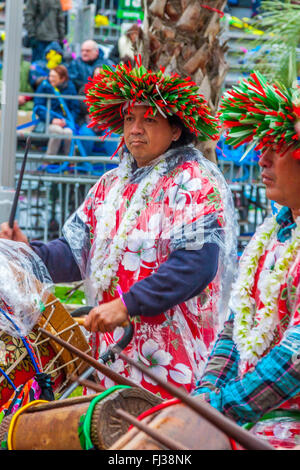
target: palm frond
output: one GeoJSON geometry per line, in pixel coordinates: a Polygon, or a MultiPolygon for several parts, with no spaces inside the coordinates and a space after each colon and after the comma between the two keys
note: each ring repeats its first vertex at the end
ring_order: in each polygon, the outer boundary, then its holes
{"type": "Polygon", "coordinates": [[[255,41],[256,51],[247,58],[247,67],[261,71],[269,80],[274,81],[278,80],[290,87],[297,78],[297,62],[299,62],[300,26],[300,4],[294,3],[289,0],[282,1],[278,0],[263,0],[261,4],[261,13],[260,18],[252,23],[252,26],[262,29],[268,39],[263,41],[259,40],[255,41]]]}

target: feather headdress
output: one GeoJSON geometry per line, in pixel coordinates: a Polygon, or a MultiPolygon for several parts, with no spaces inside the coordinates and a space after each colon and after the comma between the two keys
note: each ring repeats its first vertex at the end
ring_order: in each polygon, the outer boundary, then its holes
{"type": "Polygon", "coordinates": [[[105,65],[101,68],[99,73],[94,78],[90,78],[85,88],[86,100],[91,121],[90,126],[97,126],[99,130],[106,131],[106,135],[113,133],[122,134],[125,108],[128,112],[137,102],[149,106],[147,113],[151,115],[159,113],[166,118],[172,115],[178,116],[186,127],[201,140],[217,139],[220,125],[217,118],[211,114],[205,98],[198,93],[198,86],[188,78],[182,78],[177,74],[165,75],[163,67],[157,72],[146,69],[141,63],[136,57],[136,66],[120,64],[113,69],[105,65]]]}
{"type": "Polygon", "coordinates": [[[246,143],[251,143],[247,150],[254,147],[258,150],[265,150],[271,146],[275,146],[278,151],[284,146],[288,148],[294,148],[293,157],[300,160],[300,141],[295,128],[295,124],[300,118],[300,87],[287,89],[284,85],[279,83],[273,84],[269,84],[263,75],[258,72],[253,72],[248,79],[244,79],[236,86],[234,86],[224,94],[221,100],[219,118],[224,127],[228,129],[226,138],[227,144],[237,147],[246,143]]]}

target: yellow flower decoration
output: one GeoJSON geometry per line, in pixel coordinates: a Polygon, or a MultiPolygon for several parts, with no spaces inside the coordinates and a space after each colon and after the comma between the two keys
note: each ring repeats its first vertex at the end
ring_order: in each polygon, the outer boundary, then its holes
{"type": "Polygon", "coordinates": [[[50,50],[46,56],[47,61],[48,59],[47,67],[48,69],[52,69],[59,65],[62,61],[62,56],[54,50],[50,50]]]}
{"type": "Polygon", "coordinates": [[[99,14],[95,16],[95,25],[98,27],[104,26],[108,26],[109,24],[109,20],[107,16],[101,15],[99,14]]]}

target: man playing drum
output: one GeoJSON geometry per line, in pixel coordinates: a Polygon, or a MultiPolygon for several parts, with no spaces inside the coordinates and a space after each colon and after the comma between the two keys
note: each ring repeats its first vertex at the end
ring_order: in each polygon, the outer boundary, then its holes
{"type": "Polygon", "coordinates": [[[259,422],[252,429],[257,435],[269,439],[274,446],[293,447],[300,442],[300,242],[300,142],[295,129],[300,113],[299,88],[287,89],[279,84],[271,86],[260,73],[253,73],[248,80],[244,80],[223,96],[221,103],[221,120],[228,129],[227,142],[235,147],[249,141],[262,151],[259,163],[262,170],[262,180],[266,187],[266,197],[279,205],[277,214],[268,217],[255,233],[242,255],[237,278],[234,284],[230,301],[230,313],[222,331],[216,341],[194,395],[200,394],[214,407],[241,425],[259,422]]]}
{"type": "MultiPolygon", "coordinates": [[[[226,311],[236,256],[236,227],[231,193],[216,165],[207,160],[193,144],[197,140],[217,139],[219,121],[211,115],[204,99],[198,92],[198,87],[187,78],[146,70],[138,61],[135,67],[119,65],[114,69],[105,66],[86,86],[86,97],[92,126],[98,126],[101,131],[123,134],[119,148],[120,163],[118,167],[104,174],[90,191],[82,205],[65,224],[62,238],[47,243],[32,242],[31,246],[43,259],[54,282],[85,280],[88,304],[94,306],[85,320],[85,328],[91,332],[91,343],[94,356],[98,357],[123,334],[121,326],[129,319],[134,323],[134,338],[124,352],[136,360],[145,363],[158,376],[192,392],[209,349],[223,320],[222,313],[226,311]]],[[[128,377],[145,388],[165,398],[170,396],[154,382],[118,359],[110,366],[117,372],[128,377]]],[[[2,225],[1,237],[28,242],[16,223],[12,232],[6,224],[2,225]]],[[[106,388],[114,384],[107,378],[101,377],[106,388]]]]}

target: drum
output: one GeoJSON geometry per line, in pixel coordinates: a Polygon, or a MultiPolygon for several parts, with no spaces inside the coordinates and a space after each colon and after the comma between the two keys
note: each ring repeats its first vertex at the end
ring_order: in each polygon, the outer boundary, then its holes
{"type": "MultiPolygon", "coordinates": [[[[143,420],[149,427],[172,440],[172,441],[189,450],[232,450],[230,439],[222,432],[190,408],[183,404],[177,404],[168,407],[157,412],[151,416],[150,414],[143,420]]],[[[120,450],[165,450],[164,446],[156,440],[134,427],[112,445],[109,450],[119,451],[120,450]]]]}
{"type": "MultiPolygon", "coordinates": [[[[59,394],[71,383],[70,378],[73,374],[79,375],[88,367],[83,361],[73,354],[63,348],[55,342],[46,337],[39,331],[39,326],[55,335],[59,335],[63,339],[84,352],[89,353],[90,348],[85,336],[78,324],[55,296],[50,293],[45,304],[45,308],[40,317],[37,324],[26,337],[35,354],[35,358],[41,370],[45,373],[49,374],[53,383],[53,391],[59,394]]],[[[13,394],[16,388],[24,384],[35,376],[36,370],[27,348],[25,347],[24,342],[21,337],[13,337],[1,330],[0,332],[0,408],[6,403],[13,394]]]]}
{"type": "Polygon", "coordinates": [[[149,392],[140,388],[116,386],[100,394],[80,397],[72,397],[64,400],[48,402],[49,403],[32,402],[15,414],[4,418],[0,425],[0,436],[1,448],[5,441],[9,450],[83,450],[90,448],[83,436],[87,434],[82,431],[88,429],[88,439],[93,449],[100,450],[106,450],[123,435],[127,432],[129,425],[117,415],[117,410],[121,408],[134,416],[138,416],[147,410],[161,403],[161,399],[149,392]]]}

